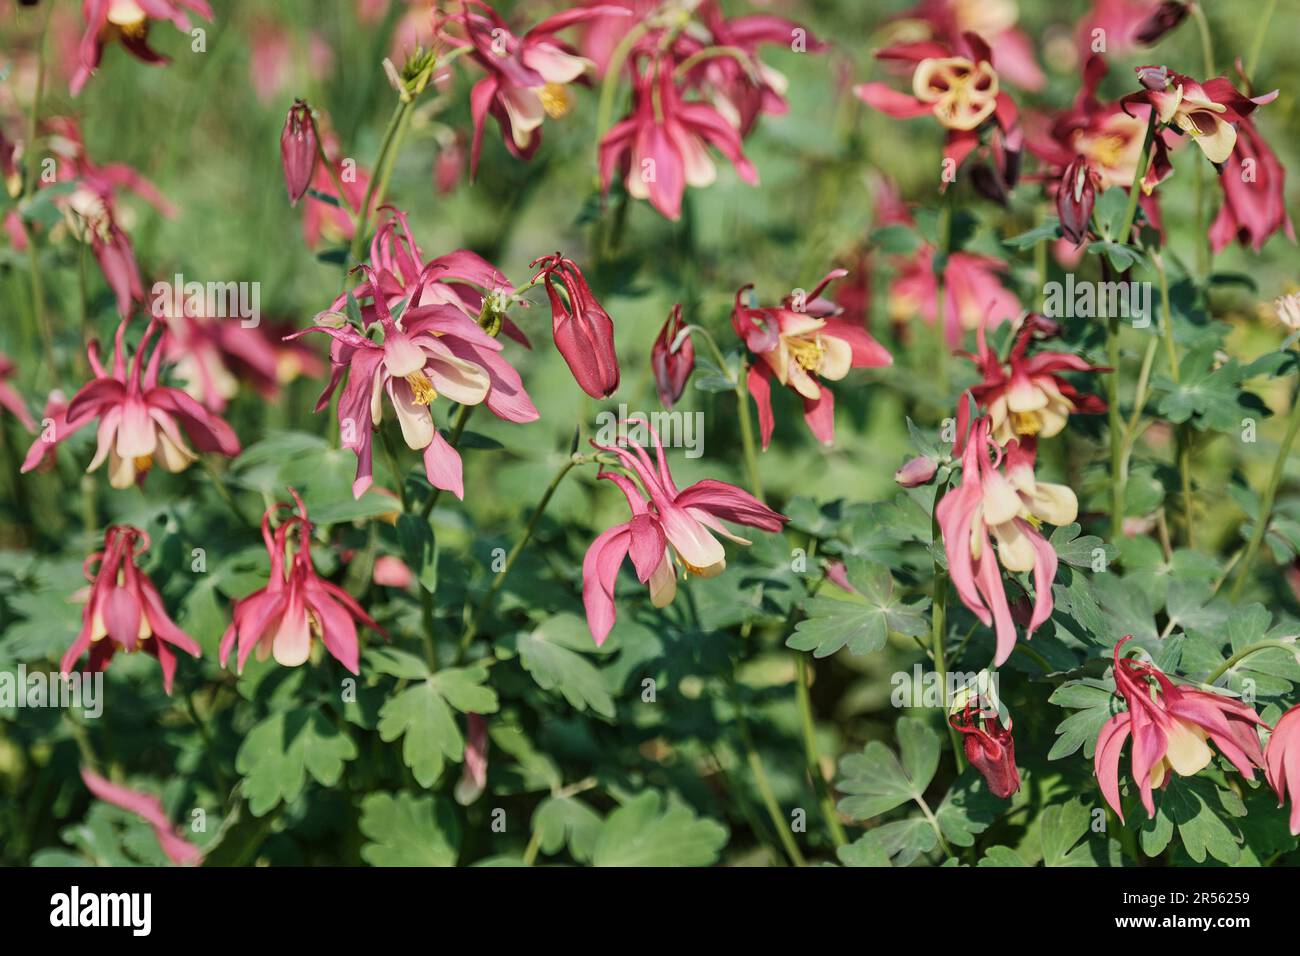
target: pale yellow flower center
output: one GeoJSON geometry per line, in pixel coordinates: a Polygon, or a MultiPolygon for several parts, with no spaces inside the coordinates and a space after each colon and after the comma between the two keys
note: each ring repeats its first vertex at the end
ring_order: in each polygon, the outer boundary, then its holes
{"type": "Polygon", "coordinates": [[[405,376],[406,381],[412,390],[415,403],[426,406],[432,403],[437,397],[436,391],[423,371],[416,371],[405,376]]]}
{"type": "Polygon", "coordinates": [[[572,97],[565,85],[553,82],[549,82],[539,90],[538,95],[545,112],[552,118],[557,119],[564,117],[570,110],[572,103],[572,97]]]}

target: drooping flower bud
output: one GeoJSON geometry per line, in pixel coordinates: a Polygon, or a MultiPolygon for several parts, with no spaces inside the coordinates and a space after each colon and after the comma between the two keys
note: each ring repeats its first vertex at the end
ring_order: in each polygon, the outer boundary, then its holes
{"type": "Polygon", "coordinates": [[[1008,798],[1020,788],[1020,779],[1015,761],[1014,742],[1011,731],[1011,721],[1008,716],[1005,727],[995,713],[990,715],[981,710],[977,700],[967,700],[963,710],[949,717],[951,726],[963,734],[963,746],[967,761],[982,775],[991,793],[998,798],[1008,798]]]}
{"type": "Polygon", "coordinates": [[[542,263],[538,276],[543,276],[552,308],[553,334],[556,345],[582,390],[594,398],[605,398],[617,389],[619,382],[619,367],[615,350],[612,322],[608,314],[595,298],[576,263],[558,253],[532,261],[530,268],[542,263]]]}
{"type": "Polygon", "coordinates": [[[280,141],[281,159],[287,189],[291,204],[295,204],[306,192],[310,184],[317,160],[318,146],[310,108],[306,102],[300,99],[294,102],[287,115],[280,141]]]}
{"type": "Polygon", "coordinates": [[[1134,41],[1144,46],[1152,46],[1183,21],[1189,12],[1189,5],[1181,0],[1164,0],[1139,27],[1134,35],[1134,41]]]}
{"type": "Polygon", "coordinates": [[[454,789],[455,800],[462,806],[468,806],[480,797],[486,787],[489,740],[487,719],[482,715],[474,713],[467,713],[466,739],[462,774],[454,789]]]}
{"type": "Polygon", "coordinates": [[[901,487],[910,488],[926,484],[932,480],[937,470],[937,463],[932,457],[921,455],[911,459],[896,471],[894,479],[901,487]]]}
{"type": "Polygon", "coordinates": [[[652,346],[651,363],[659,397],[664,407],[671,408],[680,397],[693,370],[695,358],[693,342],[689,334],[682,334],[683,328],[681,305],[675,304],[652,346]]]}
{"type": "Polygon", "coordinates": [[[1056,203],[1059,220],[1065,237],[1077,246],[1083,242],[1087,234],[1096,198],[1097,175],[1083,156],[1078,156],[1067,166],[1057,190],[1056,203]]]}

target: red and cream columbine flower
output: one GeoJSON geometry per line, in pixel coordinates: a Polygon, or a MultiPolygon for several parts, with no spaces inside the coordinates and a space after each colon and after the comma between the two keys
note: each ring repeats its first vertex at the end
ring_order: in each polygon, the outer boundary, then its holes
{"type": "Polygon", "coordinates": [[[666,607],[676,595],[677,563],[685,573],[711,579],[724,571],[725,551],[714,533],[746,546],[750,542],[727,531],[722,520],[778,532],[787,520],[738,487],[708,478],[679,491],[671,476],[659,438],[647,422],[631,422],[649,431],[657,455],[653,463],[643,447],[630,440],[625,447],[593,446],[618,456],[625,468],[637,477],[641,487],[625,475],[601,471],[600,476],[617,484],[627,499],[633,518],[601,533],[588,549],[583,564],[583,598],[590,630],[597,644],[603,643],[615,621],[614,589],[619,570],[625,558],[631,556],[638,579],[648,585],[653,606],[666,607]]]}
{"type": "Polygon", "coordinates": [[[149,577],[136,566],[137,558],[148,549],[151,540],[145,531],[130,526],[113,525],[105,532],[104,549],[87,557],[84,567],[87,580],[91,582],[88,600],[83,610],[81,631],[61,660],[61,672],[69,674],[78,659],[89,649],[88,671],[100,671],[106,668],[115,653],[143,651],[157,658],[161,666],[165,691],[170,695],[176,664],[173,646],[197,657],[201,654],[197,641],[179,629],[167,613],[159,593],[149,577]]]}
{"type": "Polygon", "coordinates": [[[297,513],[289,516],[272,532],[269,524],[274,516],[291,505],[279,504],[269,507],[262,517],[262,535],[272,565],[268,584],[235,604],[231,622],[220,644],[220,664],[225,665],[231,650],[238,646],[237,669],[242,671],[250,652],[260,661],[272,657],[282,666],[299,666],[309,659],[314,641],[320,641],[324,648],[353,674],[359,673],[358,623],[385,633],[344,589],[318,576],[311,555],[311,524],[304,504],[295,489],[289,488],[297,513]]]}
{"type": "Polygon", "coordinates": [[[1123,637],[1114,647],[1114,675],[1117,691],[1124,699],[1128,709],[1110,718],[1101,728],[1095,747],[1094,771],[1105,799],[1123,822],[1124,817],[1119,792],[1119,764],[1124,743],[1132,737],[1131,772],[1148,815],[1155,817],[1153,790],[1165,786],[1172,773],[1190,777],[1208,766],[1213,758],[1210,742],[1249,780],[1254,780],[1254,769],[1267,767],[1257,728],[1266,726],[1253,709],[1240,701],[1193,688],[1176,686],[1156,667],[1119,654],[1122,647],[1132,636],[1123,637]]]}
{"type": "Polygon", "coordinates": [[[962,453],[961,483],[938,502],[936,512],[954,586],[963,603],[987,626],[996,627],[995,667],[1005,662],[1015,648],[1016,630],[999,567],[1013,573],[1033,573],[1035,599],[1027,637],[1049,618],[1053,608],[1052,585],[1058,564],[1056,551],[1039,530],[1043,521],[1057,526],[1070,524],[1077,517],[1077,498],[1069,487],[1037,481],[1034,472],[1035,445],[1032,439],[1010,442],[1004,450],[991,439],[989,418],[982,416],[973,423],[962,453]]]}
{"type": "Polygon", "coordinates": [[[1019,331],[1006,362],[989,348],[981,326],[978,336],[978,354],[966,356],[976,363],[984,379],[969,390],[981,407],[988,411],[993,439],[1004,445],[1018,438],[1053,437],[1063,430],[1071,413],[1100,414],[1106,411],[1106,402],[1098,396],[1080,392],[1059,374],[1063,371],[1090,372],[1108,371],[1070,353],[1044,350],[1027,356],[1029,346],[1043,326],[1041,317],[1030,315],[1019,331]]]}
{"type": "Polygon", "coordinates": [[[177,29],[188,33],[190,27],[186,9],[210,21],[214,15],[206,0],[83,0],[82,9],[86,28],[79,47],[79,63],[70,85],[72,95],[76,96],[99,66],[106,44],[117,41],[134,57],[147,64],[165,64],[170,60],[148,46],[148,35],[152,22],[165,20],[171,22],[177,29]]]}
{"type": "Polygon", "coordinates": [[[848,274],[846,270],[834,269],[799,301],[788,295],[778,308],[754,308],[741,303],[752,286],[737,290],[732,315],[733,328],[757,359],[747,373],[747,388],[754,399],[758,412],[763,449],[767,448],[775,425],[771,402],[771,379],[797,393],[803,401],[805,420],[817,439],[828,446],[834,439],[834,396],[824,382],[843,380],[851,368],[891,366],[893,356],[862,327],[838,317],[842,309],[820,295],[829,283],[848,274]]]}
{"type": "Polygon", "coordinates": [[[1265,763],[1266,779],[1277,795],[1280,807],[1290,795],[1291,809],[1289,823],[1291,835],[1300,835],[1300,704],[1291,708],[1279,718],[1268,741],[1265,753],[1265,763]]]}
{"type": "Polygon", "coordinates": [[[162,329],[157,319],[149,323],[128,369],[123,338],[128,323],[124,319],[116,333],[112,371],[100,362],[98,343],[92,341],[87,354],[96,377],[81,388],[68,404],[64,421],[43,432],[32,445],[22,466],[23,473],[36,467],[56,445],[93,420],[99,420],[97,451],[86,472],[107,462],[109,482],[115,488],[126,488],[143,481],[155,463],[174,473],[184,470],[197,459],[196,451],[220,453],[232,457],[240,453],[240,442],[230,426],[182,390],[158,384],[164,347],[156,343],[147,366],[143,359],[151,338],[162,329]]]}
{"type": "Polygon", "coordinates": [[[989,46],[977,35],[969,32],[962,35],[960,44],[955,48],[933,41],[895,44],[876,53],[878,59],[912,65],[911,95],[897,91],[880,81],[862,84],[854,88],[855,94],[870,106],[894,118],[908,118],[932,114],[949,133],[943,154],[957,167],[980,143],[979,129],[991,121],[1002,137],[1016,136],[1017,110],[1010,96],[1000,89],[999,77],[992,64],[989,46]]]}
{"type": "MultiPolygon", "coordinates": [[[[352,493],[359,498],[372,483],[372,431],[382,423],[385,396],[400,425],[403,439],[411,449],[422,451],[427,478],[435,488],[451,491],[462,499],[464,491],[460,456],[441,434],[433,421],[431,405],[440,394],[461,405],[485,404],[495,415],[510,422],[536,421],[538,414],[514,369],[500,354],[503,345],[453,305],[408,306],[399,320],[393,318],[384,295],[372,297],[382,341],[376,341],[350,325],[321,325],[290,335],[291,339],[318,331],[334,339],[331,350],[332,378],[317,402],[316,411],[324,410],[346,371],[347,381],[339,401],[338,412],[342,445],[356,453],[358,465],[352,493]]],[[[377,274],[369,266],[362,267],[373,288],[379,287],[377,274]]]]}

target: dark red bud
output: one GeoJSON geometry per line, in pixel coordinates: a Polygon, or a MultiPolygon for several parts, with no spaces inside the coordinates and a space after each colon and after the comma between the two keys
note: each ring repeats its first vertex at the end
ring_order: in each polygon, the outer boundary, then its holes
{"type": "Polygon", "coordinates": [[[545,262],[539,275],[543,275],[552,310],[553,334],[556,345],[582,390],[594,398],[606,398],[618,388],[620,372],[614,345],[613,323],[608,314],[595,298],[581,272],[573,261],[556,254],[533,261],[533,266],[545,262]]]}
{"type": "Polygon", "coordinates": [[[1087,235],[1096,197],[1096,175],[1083,157],[1079,156],[1066,168],[1059,185],[1056,197],[1057,212],[1064,235],[1076,245],[1082,244],[1087,235]]]}
{"type": "Polygon", "coordinates": [[[306,192],[310,185],[317,159],[318,149],[316,136],[309,105],[303,100],[296,100],[288,113],[280,140],[281,159],[288,193],[291,204],[295,204],[306,192]]]}
{"type": "Polygon", "coordinates": [[[675,304],[652,346],[651,363],[659,398],[665,407],[671,408],[680,397],[694,368],[695,356],[693,342],[689,334],[682,337],[675,351],[673,347],[684,326],[680,304],[675,304]]]}
{"type": "Polygon", "coordinates": [[[1189,12],[1188,4],[1177,0],[1165,0],[1156,9],[1139,27],[1134,35],[1135,42],[1145,46],[1153,45],[1183,21],[1189,12]]]}
{"type": "Polygon", "coordinates": [[[983,777],[993,796],[1004,799],[1017,792],[1020,786],[1020,779],[1015,760],[1014,743],[1010,727],[1001,725],[996,716],[986,717],[978,709],[977,704],[967,704],[963,712],[950,717],[950,724],[964,735],[963,747],[967,760],[983,777]]]}

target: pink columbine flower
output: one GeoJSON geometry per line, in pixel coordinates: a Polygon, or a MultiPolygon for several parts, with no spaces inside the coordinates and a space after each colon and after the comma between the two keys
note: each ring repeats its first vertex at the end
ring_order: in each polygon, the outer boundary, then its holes
{"type": "Polygon", "coordinates": [[[88,157],[77,121],[67,117],[53,117],[47,123],[49,145],[58,163],[56,179],[59,183],[74,182],[71,191],[58,197],[56,203],[78,239],[89,244],[106,281],[115,294],[119,314],[125,319],[131,314],[135,304],[144,302],[145,294],[130,238],[122,227],[116,201],[123,189],[133,192],[170,218],[175,210],[151,182],[131,167],[120,163],[99,165],[88,157]]]}
{"type": "MultiPolygon", "coordinates": [[[[529,339],[502,310],[500,305],[512,299],[515,289],[500,270],[477,254],[462,248],[426,261],[411,231],[407,215],[396,207],[385,205],[379,209],[376,230],[371,242],[368,262],[375,274],[375,283],[366,278],[350,291],[361,307],[363,324],[368,326],[378,320],[370,300],[378,287],[392,311],[404,300],[415,306],[452,305],[476,322],[488,312],[501,321],[501,333],[529,348],[529,339]]],[[[331,304],[331,312],[342,312],[348,303],[345,292],[331,304]]]]}
{"type": "Polygon", "coordinates": [[[273,517],[291,505],[277,504],[267,509],[262,518],[262,534],[272,566],[268,584],[235,604],[231,623],[220,641],[220,662],[224,667],[231,651],[238,643],[237,670],[241,673],[251,652],[259,661],[272,657],[282,666],[299,666],[309,659],[313,640],[319,640],[326,650],[353,674],[359,674],[359,647],[356,624],[360,623],[383,634],[383,630],[344,589],[318,576],[311,555],[311,524],[304,504],[295,489],[289,488],[298,512],[289,516],[272,533],[270,524],[273,517]]]}
{"type": "Polygon", "coordinates": [[[151,545],[147,532],[130,526],[116,525],[106,529],[103,550],[90,555],[84,563],[85,576],[91,583],[89,598],[83,610],[81,631],[61,660],[61,672],[68,674],[82,654],[89,650],[87,669],[93,672],[103,671],[117,650],[128,652],[143,651],[157,658],[161,666],[165,692],[170,695],[176,666],[174,646],[198,658],[201,652],[197,641],[179,629],[167,613],[159,593],[147,574],[137,567],[136,561],[151,545]],[[97,561],[99,566],[92,573],[91,568],[97,561]]]}
{"type": "Polygon", "coordinates": [[[544,276],[546,290],[551,304],[554,341],[579,386],[593,398],[606,398],[618,388],[620,371],[614,343],[613,323],[605,309],[596,299],[576,263],[557,252],[551,255],[539,258],[530,263],[530,268],[540,268],[533,281],[544,276]]]}
{"type": "Polygon", "coordinates": [[[1119,764],[1124,743],[1132,736],[1131,777],[1137,783],[1143,806],[1151,818],[1155,813],[1152,791],[1167,784],[1170,772],[1190,777],[1206,767],[1214,757],[1207,740],[1249,780],[1254,780],[1254,768],[1266,769],[1257,729],[1266,726],[1253,709],[1240,701],[1193,688],[1176,686],[1157,667],[1120,655],[1121,647],[1132,638],[1128,635],[1115,644],[1113,673],[1117,689],[1128,708],[1105,722],[1097,738],[1093,768],[1105,800],[1123,821],[1124,817],[1119,794],[1119,764]]]}
{"type": "Polygon", "coordinates": [[[189,33],[190,25],[186,10],[192,11],[210,22],[214,14],[206,0],[83,0],[82,9],[86,27],[80,44],[78,68],[71,81],[70,90],[73,96],[77,95],[100,64],[105,46],[116,40],[135,58],[147,64],[166,64],[169,59],[153,50],[147,43],[149,29],[153,21],[169,20],[179,31],[189,33]]]}
{"type": "MultiPolygon", "coordinates": [[[[912,70],[912,94],[902,93],[881,82],[865,83],[854,88],[854,93],[870,106],[894,118],[909,118],[932,114],[948,132],[943,155],[956,167],[981,144],[981,128],[992,126],[1005,141],[1004,148],[1018,147],[1017,110],[1010,96],[1000,89],[999,76],[992,63],[989,47],[977,34],[966,32],[955,47],[933,41],[895,44],[877,52],[877,58],[906,65],[912,70]]],[[[946,178],[940,188],[948,186],[946,178]]]]}
{"type": "Polygon", "coordinates": [[[733,56],[714,56],[703,60],[690,72],[689,81],[703,89],[716,107],[743,136],[747,136],[761,114],[782,115],[789,109],[784,96],[788,83],[785,76],[758,59],[760,45],[769,44],[797,50],[802,53],[821,53],[828,46],[798,23],[770,13],[763,13],[727,18],[716,0],[704,0],[695,12],[708,34],[707,41],[699,39],[689,31],[683,32],[684,49],[676,52],[689,54],[709,46],[739,51],[746,56],[745,63],[733,56]]]}
{"type": "Polygon", "coordinates": [[[599,476],[614,482],[624,492],[633,515],[630,521],[605,530],[592,543],[583,561],[583,597],[589,628],[598,646],[604,642],[616,620],[614,593],[617,576],[624,559],[630,555],[639,581],[648,585],[652,605],[661,608],[671,603],[676,593],[676,561],[685,573],[711,579],[725,569],[725,552],[715,533],[743,545],[751,542],[727,531],[721,519],[771,532],[779,531],[787,519],[738,487],[712,479],[701,480],[680,492],[674,483],[657,433],[647,424],[634,419],[637,429],[644,427],[649,431],[657,456],[653,463],[644,448],[629,438],[626,447],[593,446],[618,456],[624,467],[635,475],[641,486],[625,475],[602,471],[599,476]]]}
{"type": "Polygon", "coordinates": [[[167,815],[158,797],[115,784],[83,766],[81,776],[87,788],[96,798],[134,814],[152,826],[161,848],[170,861],[176,866],[195,866],[202,862],[202,852],[195,846],[180,836],[167,815]]]}
{"type": "Polygon", "coordinates": [[[689,334],[682,335],[685,325],[680,304],[675,304],[654,342],[651,351],[651,364],[658,396],[665,407],[670,408],[679,400],[694,368],[695,357],[693,342],[689,334]]]}
{"type": "Polygon", "coordinates": [[[742,303],[751,286],[742,287],[736,294],[732,314],[732,327],[758,359],[748,370],[747,387],[757,406],[763,449],[768,447],[774,426],[770,392],[772,379],[795,392],[803,401],[805,421],[817,439],[827,446],[834,442],[834,396],[824,382],[842,380],[852,368],[891,366],[893,356],[862,327],[839,318],[842,309],[820,295],[829,283],[848,274],[846,270],[836,269],[828,273],[809,294],[787,296],[778,308],[753,308],[742,303]]]}
{"type": "Polygon", "coordinates": [[[1296,242],[1296,232],[1286,207],[1285,186],[1285,170],[1275,154],[1260,134],[1251,120],[1243,118],[1237,125],[1237,138],[1235,146],[1225,163],[1219,181],[1223,191],[1223,202],[1209,233],[1212,250],[1217,254],[1235,239],[1258,253],[1267,239],[1277,232],[1285,234],[1292,242],[1296,242]]]}
{"type": "Polygon", "coordinates": [[[999,566],[1013,573],[1032,572],[1035,592],[1033,611],[1027,629],[1027,638],[1050,617],[1053,608],[1052,585],[1058,565],[1057,552],[1037,528],[1042,520],[1058,526],[1071,524],[1077,516],[1077,498],[1069,487],[1037,481],[1033,470],[1035,451],[1033,439],[1010,442],[1003,450],[991,437],[991,422],[985,415],[974,421],[962,452],[961,484],[944,495],[935,508],[953,583],[960,600],[987,626],[996,626],[995,667],[1005,662],[1015,647],[1016,631],[999,566]]]}
{"type": "Polygon", "coordinates": [[[1267,781],[1277,794],[1280,806],[1284,805],[1289,793],[1292,805],[1289,822],[1291,835],[1300,835],[1300,704],[1291,708],[1279,718],[1268,741],[1265,753],[1265,769],[1267,781]]]}
{"type": "Polygon", "coordinates": [[[636,199],[646,199],[665,217],[674,221],[680,218],[682,199],[686,186],[704,188],[716,180],[716,169],[706,147],[712,145],[731,161],[741,179],[750,185],[758,185],[758,173],[743,153],[739,131],[714,107],[706,103],[685,101],[673,78],[673,62],[657,56],[634,80],[634,105],[629,116],[612,126],[600,142],[598,163],[602,188],[607,191],[616,169],[620,170],[629,194],[636,199]]]}
{"type": "Polygon", "coordinates": [[[163,348],[157,343],[146,368],[143,359],[150,340],[161,329],[158,320],[149,322],[128,370],[123,338],[128,322],[124,319],[116,333],[112,371],[100,362],[98,342],[91,342],[87,355],[96,377],[80,389],[68,404],[65,422],[46,429],[31,446],[22,467],[23,473],[35,468],[56,445],[94,419],[99,419],[97,451],[86,472],[92,472],[107,460],[110,486],[121,489],[143,481],[156,461],[171,473],[181,472],[198,458],[186,442],[187,436],[198,451],[218,453],[233,457],[240,453],[240,442],[230,426],[180,389],[158,384],[163,348]]]}
{"type": "Polygon", "coordinates": [[[1008,798],[1019,790],[1021,782],[1016,763],[1012,724],[1009,716],[1004,726],[996,713],[989,714],[982,710],[978,700],[967,701],[960,711],[949,716],[950,725],[963,735],[963,749],[967,760],[983,777],[992,795],[1002,799],[1008,798]]]}
{"type": "Polygon", "coordinates": [[[458,17],[437,20],[440,38],[453,45],[473,47],[469,57],[488,74],[474,85],[469,98],[474,126],[470,159],[471,178],[477,170],[485,121],[490,114],[499,124],[507,149],[518,158],[529,160],[540,144],[544,117],[561,118],[569,112],[573,101],[568,86],[581,80],[594,64],[554,35],[567,27],[598,17],[627,16],[629,11],[614,5],[598,5],[574,8],[542,20],[521,36],[514,33],[492,7],[480,0],[464,0],[458,17]],[[452,35],[444,27],[452,23],[459,24],[464,36],[452,35]]]}
{"type": "Polygon", "coordinates": [[[17,366],[6,356],[0,353],[0,406],[9,411],[30,431],[35,429],[36,424],[27,408],[26,404],[19,392],[10,385],[8,381],[13,375],[17,366]]]}
{"type": "Polygon", "coordinates": [[[1043,330],[1046,320],[1032,314],[1024,322],[1005,361],[988,347],[983,328],[978,331],[978,354],[966,354],[979,368],[983,380],[969,390],[978,404],[988,412],[993,439],[1000,444],[1027,437],[1053,437],[1063,430],[1071,413],[1102,414],[1107,410],[1106,401],[1099,396],[1081,392],[1062,377],[1061,371],[1106,372],[1109,368],[1093,366],[1080,357],[1067,352],[1042,350],[1030,356],[1026,354],[1030,345],[1043,330]]]}
{"type": "Polygon", "coordinates": [[[309,105],[304,100],[296,99],[288,112],[280,139],[281,161],[290,203],[294,206],[306,192],[311,183],[318,158],[319,147],[309,105]]]}
{"type": "MultiPolygon", "coordinates": [[[[316,411],[324,410],[346,370],[347,380],[337,409],[343,445],[357,454],[358,465],[352,493],[359,498],[372,483],[372,431],[381,425],[385,395],[394,411],[407,446],[422,452],[427,478],[435,488],[452,491],[460,499],[464,494],[461,457],[435,427],[430,406],[440,393],[460,405],[484,404],[501,419],[521,423],[536,420],[539,415],[514,369],[499,353],[503,346],[458,308],[444,304],[410,307],[395,321],[383,295],[372,298],[383,339],[378,343],[348,324],[338,327],[321,325],[292,334],[289,339],[319,331],[335,340],[330,353],[335,372],[316,404],[316,411]]],[[[379,278],[370,266],[362,266],[373,289],[379,278]]]]}

